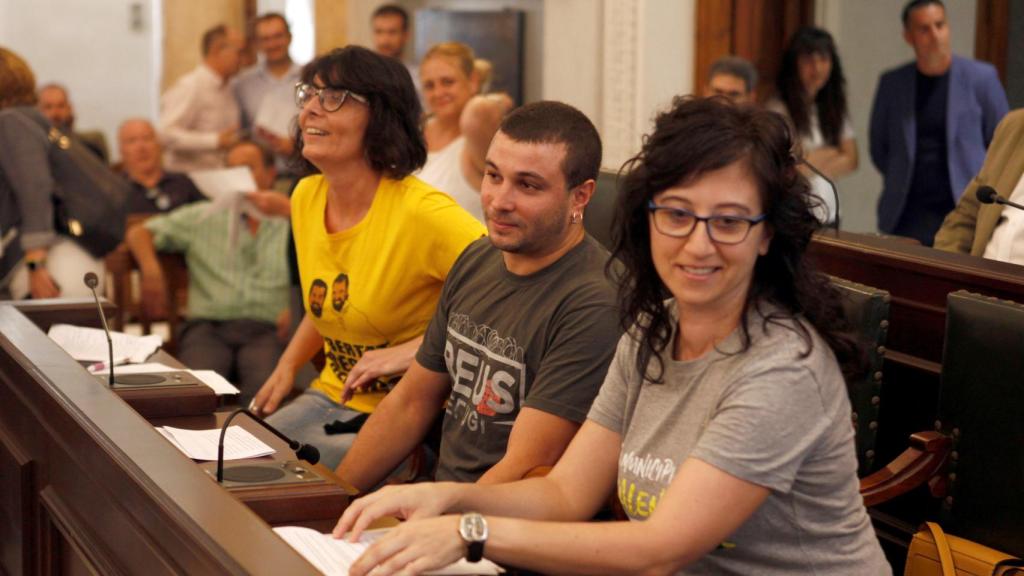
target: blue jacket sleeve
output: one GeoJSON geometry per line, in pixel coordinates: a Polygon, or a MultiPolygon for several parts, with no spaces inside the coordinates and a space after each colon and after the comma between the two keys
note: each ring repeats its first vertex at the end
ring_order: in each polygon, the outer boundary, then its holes
{"type": "Polygon", "coordinates": [[[978,96],[983,115],[982,122],[984,144],[987,149],[992,140],[997,126],[1009,110],[1007,98],[995,68],[991,66],[985,66],[982,70],[982,78],[979,84],[980,92],[978,96]]]}
{"type": "Polygon", "coordinates": [[[888,140],[887,131],[889,123],[888,118],[888,107],[886,103],[889,99],[888,95],[890,80],[889,75],[883,75],[880,79],[873,103],[869,127],[869,146],[872,163],[883,175],[886,173],[888,161],[888,140]]]}

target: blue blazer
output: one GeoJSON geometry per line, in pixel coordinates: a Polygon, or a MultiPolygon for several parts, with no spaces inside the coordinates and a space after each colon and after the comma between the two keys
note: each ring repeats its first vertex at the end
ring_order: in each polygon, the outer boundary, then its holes
{"type": "MultiPolygon", "coordinates": [[[[916,139],[915,106],[916,64],[912,62],[882,74],[873,104],[869,135],[872,162],[883,175],[883,188],[877,209],[879,230],[892,233],[905,209],[914,168],[916,139]]],[[[1008,111],[1008,102],[995,68],[990,64],[953,55],[950,73],[946,132],[948,168],[954,203],[959,199],[967,185],[983,164],[987,147],[999,122],[1008,111]]]]}

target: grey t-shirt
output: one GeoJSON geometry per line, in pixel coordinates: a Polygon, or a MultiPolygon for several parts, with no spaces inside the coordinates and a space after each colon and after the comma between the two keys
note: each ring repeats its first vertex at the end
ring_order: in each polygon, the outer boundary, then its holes
{"type": "Polygon", "coordinates": [[[616,311],[615,289],[603,270],[610,255],[589,235],[552,265],[529,276],[517,276],[506,269],[501,252],[485,237],[471,244],[456,261],[446,280],[437,309],[418,352],[416,361],[429,370],[448,373],[453,382],[445,412],[437,479],[473,482],[504,456],[511,428],[523,406],[547,412],[575,422],[582,422],[603,381],[621,332],[616,311]]]}
{"type": "Polygon", "coordinates": [[[831,349],[805,321],[814,342],[809,356],[801,357],[808,347],[795,330],[794,319],[764,326],[763,317],[752,309],[747,318],[752,343],[747,351],[730,355],[742,348],[739,328],[713,351],[694,361],[673,361],[670,350],[664,356],[664,384],[642,382],[635,366],[638,344],[628,335],[621,338],[607,378],[587,418],[623,436],[617,486],[619,500],[632,520],[643,520],[652,514],[682,461],[697,458],[731,475],[771,490],[762,506],[723,544],[679,574],[815,574],[844,575],[891,574],[891,569],[883,555],[860,496],[850,405],[841,373],[831,349]]]}

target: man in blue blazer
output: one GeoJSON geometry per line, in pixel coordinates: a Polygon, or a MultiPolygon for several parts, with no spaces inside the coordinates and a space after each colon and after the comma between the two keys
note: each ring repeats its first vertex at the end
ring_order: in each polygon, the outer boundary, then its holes
{"type": "Polygon", "coordinates": [[[1008,110],[1007,99],[994,67],[989,64],[952,55],[945,9],[941,0],[911,0],[903,10],[904,37],[915,53],[915,61],[886,72],[880,79],[873,106],[870,127],[870,150],[873,163],[885,178],[878,206],[878,227],[885,233],[913,237],[929,247],[947,212],[951,211],[970,180],[980,169],[996,126],[1008,110]]]}

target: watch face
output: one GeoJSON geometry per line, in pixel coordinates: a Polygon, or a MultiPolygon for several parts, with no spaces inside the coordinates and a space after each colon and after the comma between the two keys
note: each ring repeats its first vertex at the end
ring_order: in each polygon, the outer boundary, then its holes
{"type": "Polygon", "coordinates": [[[464,540],[468,542],[477,542],[486,540],[488,531],[486,522],[483,516],[477,513],[469,513],[462,516],[460,523],[460,533],[464,540]]]}

